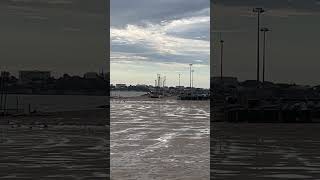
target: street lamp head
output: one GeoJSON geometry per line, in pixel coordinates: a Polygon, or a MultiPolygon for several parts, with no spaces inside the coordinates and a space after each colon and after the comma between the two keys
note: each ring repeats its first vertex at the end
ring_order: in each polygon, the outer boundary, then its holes
{"type": "Polygon", "coordinates": [[[262,8],[254,8],[253,11],[254,12],[262,13],[266,11],[262,8]]]}

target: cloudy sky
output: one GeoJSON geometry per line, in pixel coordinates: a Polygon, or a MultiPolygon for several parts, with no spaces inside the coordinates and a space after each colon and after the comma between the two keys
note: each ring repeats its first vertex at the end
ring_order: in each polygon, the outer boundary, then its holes
{"type": "Polygon", "coordinates": [[[194,86],[199,87],[209,87],[210,65],[209,61],[210,49],[209,35],[210,15],[210,4],[209,0],[136,0],[111,0],[111,25],[110,29],[111,47],[111,60],[110,64],[111,74],[111,83],[144,84],[153,85],[158,73],[166,77],[166,84],[170,86],[174,86],[178,85],[179,77],[179,72],[181,75],[181,85],[189,86],[189,64],[192,62],[194,71],[194,86]]]}
{"type": "Polygon", "coordinates": [[[293,82],[301,84],[320,84],[320,79],[318,78],[320,65],[319,42],[320,38],[319,34],[320,30],[320,25],[318,22],[320,18],[320,0],[271,0],[267,1],[263,0],[215,0],[214,4],[212,21],[214,25],[213,30],[214,46],[212,63],[213,67],[212,72],[216,75],[220,73],[220,47],[219,45],[220,35],[225,42],[224,67],[225,76],[235,76],[242,80],[256,78],[256,28],[257,20],[252,11],[252,7],[263,7],[266,11],[261,18],[261,24],[271,29],[267,35],[266,76],[266,80],[278,82],[293,82]]]}
{"type": "Polygon", "coordinates": [[[107,11],[106,1],[100,0],[0,0],[0,20],[1,24],[0,33],[0,56],[1,60],[0,67],[3,70],[8,70],[16,74],[18,70],[49,70],[58,75],[63,73],[78,74],[88,71],[99,71],[99,68],[106,67],[106,39],[107,35],[106,17],[107,11]]]}

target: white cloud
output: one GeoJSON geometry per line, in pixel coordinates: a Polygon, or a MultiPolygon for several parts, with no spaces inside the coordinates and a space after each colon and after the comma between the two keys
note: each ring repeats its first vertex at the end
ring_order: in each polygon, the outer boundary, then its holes
{"type": "MultiPolygon", "coordinates": [[[[167,72],[189,72],[189,64],[172,62],[170,63],[155,62],[145,61],[139,61],[138,59],[132,60],[132,58],[129,59],[125,58],[120,61],[119,62],[117,58],[117,61],[112,61],[110,62],[113,70],[113,68],[119,69],[134,70],[136,70],[140,71],[140,70],[153,72],[156,71],[169,73],[167,72]]],[[[193,64],[192,68],[196,70],[203,71],[209,70],[209,66],[211,65],[197,64],[193,64]]]]}
{"type": "Polygon", "coordinates": [[[186,38],[178,37],[173,35],[169,35],[169,31],[175,31],[177,32],[185,30],[194,26],[198,24],[204,23],[208,23],[208,32],[209,30],[209,17],[190,17],[192,18],[181,19],[168,22],[163,22],[159,24],[148,24],[144,26],[131,25],[127,25],[127,27],[122,29],[112,27],[110,34],[112,43],[126,45],[140,45],[145,46],[152,49],[158,53],[162,54],[181,55],[209,54],[210,49],[208,41],[186,38]]]}
{"type": "Polygon", "coordinates": [[[174,20],[170,22],[168,22],[162,23],[163,29],[163,31],[167,32],[170,31],[174,31],[178,32],[181,31],[185,31],[191,28],[197,27],[199,25],[204,25],[208,27],[208,31],[209,30],[210,22],[210,17],[208,16],[197,16],[199,17],[194,17],[182,19],[174,20]]]}
{"type": "Polygon", "coordinates": [[[197,85],[203,87],[209,87],[209,60],[210,50],[209,33],[210,23],[209,8],[200,12],[183,13],[183,18],[171,20],[164,20],[158,23],[145,22],[139,25],[135,24],[129,24],[125,27],[111,27],[110,31],[111,43],[110,70],[111,68],[112,81],[133,84],[139,84],[143,83],[152,84],[154,83],[153,75],[155,78],[158,73],[168,78],[168,85],[177,85],[178,78],[178,74],[181,73],[185,82],[180,82],[184,85],[188,85],[189,81],[189,63],[193,63],[193,69],[195,69],[195,79],[199,79],[197,85]]]}
{"type": "Polygon", "coordinates": [[[146,61],[148,60],[148,58],[143,56],[136,55],[128,53],[111,52],[110,59],[111,63],[116,63],[129,62],[146,61]]]}

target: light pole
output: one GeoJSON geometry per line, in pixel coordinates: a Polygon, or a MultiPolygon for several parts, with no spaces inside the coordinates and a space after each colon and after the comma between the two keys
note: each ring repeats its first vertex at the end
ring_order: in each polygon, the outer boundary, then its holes
{"type": "Polygon", "coordinates": [[[1,95],[0,104],[0,111],[2,111],[3,100],[4,90],[4,80],[2,74],[2,72],[0,72],[0,97],[1,95]]]}
{"type": "Polygon", "coordinates": [[[193,76],[194,70],[190,71],[192,72],[192,89],[194,87],[193,84],[193,76]]]}
{"type": "Polygon", "coordinates": [[[257,26],[257,80],[259,83],[259,72],[260,74],[259,68],[260,64],[259,63],[259,43],[260,43],[259,39],[260,33],[260,14],[261,14],[266,11],[262,8],[255,8],[254,7],[253,12],[257,13],[257,21],[258,19],[257,26]]]}
{"type": "Polygon", "coordinates": [[[191,88],[191,70],[192,64],[189,64],[190,68],[190,90],[191,88]]]}
{"type": "Polygon", "coordinates": [[[220,45],[221,49],[221,54],[220,52],[221,56],[221,65],[220,63],[221,67],[219,68],[221,68],[220,72],[221,76],[221,81],[222,83],[223,75],[223,45],[224,41],[222,40],[220,40],[220,43],[221,47],[220,45]]]}
{"type": "Polygon", "coordinates": [[[157,81],[158,83],[157,85],[160,89],[160,74],[157,74],[157,81]]]}
{"type": "Polygon", "coordinates": [[[263,84],[265,80],[265,56],[266,42],[266,32],[270,31],[270,29],[266,28],[261,28],[261,30],[263,33],[263,70],[262,68],[263,73],[262,76],[263,74],[262,78],[263,84]]]}
{"type": "Polygon", "coordinates": [[[180,78],[181,74],[179,72],[179,89],[180,87],[180,78]]]}

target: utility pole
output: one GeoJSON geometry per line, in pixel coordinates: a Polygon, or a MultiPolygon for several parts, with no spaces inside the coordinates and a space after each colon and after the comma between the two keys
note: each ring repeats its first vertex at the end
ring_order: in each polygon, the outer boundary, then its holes
{"type": "Polygon", "coordinates": [[[261,30],[263,33],[263,67],[262,72],[263,70],[262,79],[263,84],[265,81],[265,57],[266,43],[266,32],[270,31],[270,29],[266,28],[261,28],[261,30]]]}
{"type": "Polygon", "coordinates": [[[259,42],[260,36],[260,14],[264,13],[266,11],[262,8],[255,8],[254,7],[253,12],[257,13],[257,21],[258,19],[257,24],[257,79],[258,83],[260,79],[259,76],[260,72],[259,69],[260,65],[259,62],[260,64],[259,59],[259,48],[260,40],[259,42]]]}

